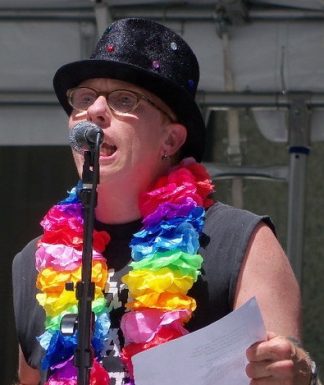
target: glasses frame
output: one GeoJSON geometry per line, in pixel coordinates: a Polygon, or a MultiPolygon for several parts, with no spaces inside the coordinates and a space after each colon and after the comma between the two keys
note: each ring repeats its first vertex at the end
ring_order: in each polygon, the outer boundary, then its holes
{"type": "MultiPolygon", "coordinates": [[[[82,112],[88,110],[86,109],[81,109],[74,106],[72,102],[72,98],[73,92],[79,89],[87,89],[93,91],[96,95],[96,101],[99,96],[104,96],[108,105],[110,109],[119,114],[123,115],[134,111],[137,107],[141,100],[145,101],[165,115],[173,124],[177,120],[146,96],[138,92],[132,90],[124,89],[116,89],[112,91],[108,92],[99,91],[91,87],[82,86],[78,86],[67,90],[67,98],[70,105],[74,110],[82,112]],[[124,91],[134,95],[137,100],[134,106],[130,110],[123,112],[117,110],[111,106],[108,99],[109,95],[115,92],[119,92],[124,91]]],[[[89,108],[93,103],[87,107],[89,108]]]]}

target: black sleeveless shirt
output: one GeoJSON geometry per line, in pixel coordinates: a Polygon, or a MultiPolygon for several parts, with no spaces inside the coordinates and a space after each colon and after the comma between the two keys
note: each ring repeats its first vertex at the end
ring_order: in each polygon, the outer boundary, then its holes
{"type": "MultiPolygon", "coordinates": [[[[197,300],[197,308],[191,320],[185,327],[192,332],[221,318],[232,311],[237,281],[243,260],[252,234],[260,222],[264,222],[274,231],[273,225],[268,217],[264,217],[217,202],[207,211],[205,224],[200,241],[201,246],[199,252],[204,259],[201,275],[188,294],[197,300]]],[[[127,273],[130,260],[129,242],[133,234],[141,228],[141,221],[137,221],[120,225],[108,225],[96,222],[95,227],[99,230],[107,230],[112,237],[105,253],[108,265],[110,280],[109,291],[105,294],[109,305],[113,309],[110,313],[111,321],[110,339],[107,344],[107,355],[103,363],[109,372],[111,379],[111,385],[121,385],[124,380],[123,368],[119,358],[119,353],[123,345],[123,338],[119,328],[120,320],[124,312],[124,306],[127,300],[128,291],[119,279],[127,273]]],[[[44,332],[44,312],[36,300],[37,290],[35,286],[37,274],[35,267],[35,255],[37,238],[28,244],[22,251],[15,256],[13,263],[13,296],[16,326],[18,339],[27,362],[31,367],[39,368],[43,352],[36,338],[44,332]]]]}

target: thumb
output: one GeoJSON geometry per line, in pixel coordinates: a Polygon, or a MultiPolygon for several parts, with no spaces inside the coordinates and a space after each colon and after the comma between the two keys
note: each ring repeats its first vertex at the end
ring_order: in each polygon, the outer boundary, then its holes
{"type": "Polygon", "coordinates": [[[266,336],[267,340],[270,340],[278,336],[277,334],[271,331],[267,331],[267,338],[266,336]]]}

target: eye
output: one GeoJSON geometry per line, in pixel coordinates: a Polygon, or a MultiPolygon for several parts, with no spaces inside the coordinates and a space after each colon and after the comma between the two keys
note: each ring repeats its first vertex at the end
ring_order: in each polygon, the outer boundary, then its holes
{"type": "Polygon", "coordinates": [[[136,106],[138,100],[136,95],[131,92],[122,90],[118,90],[111,92],[109,95],[109,103],[111,107],[115,110],[119,112],[129,112],[133,110],[136,106]]]}
{"type": "Polygon", "coordinates": [[[97,97],[96,93],[92,90],[80,88],[80,89],[75,90],[72,95],[72,103],[75,108],[82,109],[82,110],[86,109],[91,105],[94,103],[97,98],[97,97]]]}

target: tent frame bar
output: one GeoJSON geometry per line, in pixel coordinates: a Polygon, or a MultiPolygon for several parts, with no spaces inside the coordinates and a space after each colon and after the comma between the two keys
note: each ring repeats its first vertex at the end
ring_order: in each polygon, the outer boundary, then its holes
{"type": "MultiPolygon", "coordinates": [[[[126,17],[146,17],[166,22],[194,22],[205,21],[216,22],[219,18],[215,4],[202,4],[198,5],[188,4],[184,7],[183,5],[158,4],[144,5],[109,5],[105,2],[98,2],[108,8],[114,19],[126,17]]],[[[36,6],[0,6],[0,21],[67,21],[90,21],[95,22],[96,17],[93,4],[86,5],[82,2],[79,4],[74,2],[73,6],[65,6],[43,5],[42,7],[36,6]]],[[[278,9],[249,9],[247,22],[260,21],[284,21],[301,20],[313,22],[314,21],[320,21],[324,19],[324,11],[318,10],[278,9]]]]}
{"type": "MultiPolygon", "coordinates": [[[[196,99],[201,108],[216,109],[241,108],[290,108],[294,102],[295,95],[304,95],[307,108],[324,108],[324,92],[293,91],[288,93],[262,92],[204,92],[198,91],[196,99]]],[[[54,105],[59,105],[53,90],[18,89],[14,90],[8,90],[2,89],[0,92],[0,105],[54,105]]]]}

